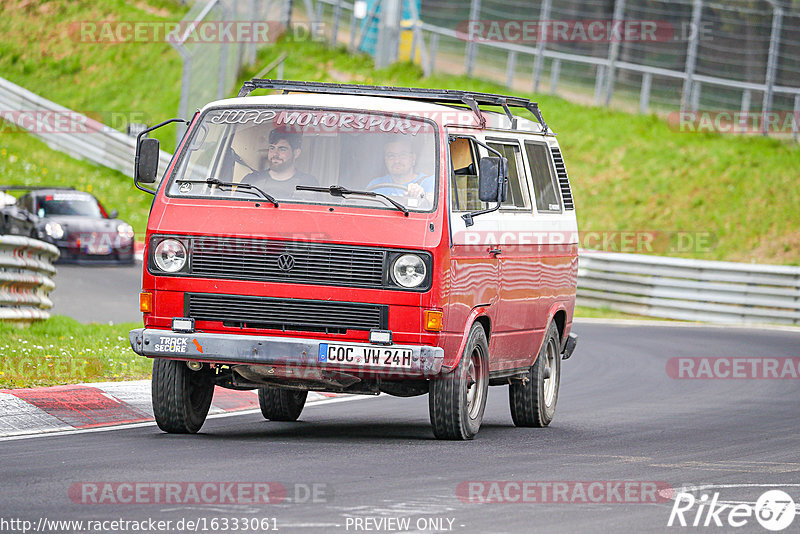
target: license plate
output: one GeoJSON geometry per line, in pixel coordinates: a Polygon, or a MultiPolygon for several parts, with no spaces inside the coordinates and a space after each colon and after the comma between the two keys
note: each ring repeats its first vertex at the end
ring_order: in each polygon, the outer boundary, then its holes
{"type": "Polygon", "coordinates": [[[86,248],[87,254],[94,255],[106,255],[111,253],[111,246],[106,244],[89,244],[86,248]]]}
{"type": "Polygon", "coordinates": [[[349,345],[321,343],[319,347],[319,362],[344,366],[410,369],[412,361],[412,350],[408,349],[384,347],[349,345]]]}

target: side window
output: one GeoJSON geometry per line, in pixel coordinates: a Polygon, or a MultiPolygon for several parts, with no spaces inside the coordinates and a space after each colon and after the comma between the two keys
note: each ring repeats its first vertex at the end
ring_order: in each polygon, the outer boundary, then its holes
{"type": "Polygon", "coordinates": [[[22,196],[17,202],[17,205],[26,210],[32,213],[34,212],[33,200],[33,196],[29,194],[22,196]]]}
{"type": "Polygon", "coordinates": [[[530,208],[528,189],[519,145],[515,142],[504,143],[490,142],[488,145],[502,154],[508,161],[508,191],[506,199],[501,206],[507,208],[530,208]]]}
{"type": "Polygon", "coordinates": [[[479,200],[478,179],[479,157],[476,144],[471,140],[463,138],[455,138],[449,145],[452,166],[451,183],[451,203],[453,211],[474,211],[483,209],[487,205],[479,200]]]}
{"type": "Polygon", "coordinates": [[[556,186],[550,162],[549,150],[546,144],[542,143],[526,141],[525,146],[530,167],[536,200],[537,211],[542,212],[561,212],[561,202],[556,190],[556,186]]]}

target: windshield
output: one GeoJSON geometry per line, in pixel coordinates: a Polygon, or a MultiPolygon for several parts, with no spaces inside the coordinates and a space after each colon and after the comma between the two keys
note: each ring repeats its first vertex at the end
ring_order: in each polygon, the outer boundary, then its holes
{"type": "Polygon", "coordinates": [[[104,218],[96,199],[88,195],[76,193],[58,193],[53,195],[47,195],[39,198],[37,213],[38,217],[43,217],[57,215],[63,215],[82,216],[94,218],[104,218]]]}
{"type": "Polygon", "coordinates": [[[374,196],[347,195],[340,197],[323,192],[296,191],[298,185],[319,187],[340,186],[353,191],[370,191],[389,196],[410,210],[425,211],[432,209],[437,189],[436,129],[431,123],[418,119],[374,112],[309,109],[279,109],[259,107],[211,110],[205,114],[193,132],[167,190],[169,196],[209,197],[264,200],[258,189],[280,201],[348,205],[394,209],[387,200],[374,196]],[[233,185],[206,184],[209,179],[233,185]],[[234,184],[249,184],[256,187],[244,188],[234,184]]]}

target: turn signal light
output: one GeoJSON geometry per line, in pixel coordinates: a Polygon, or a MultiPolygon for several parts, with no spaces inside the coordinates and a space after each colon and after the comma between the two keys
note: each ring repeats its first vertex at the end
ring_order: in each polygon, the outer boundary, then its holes
{"type": "Polygon", "coordinates": [[[424,330],[438,332],[443,329],[443,312],[435,310],[424,310],[424,330]]]}
{"type": "Polygon", "coordinates": [[[153,309],[153,294],[149,292],[140,292],[140,311],[144,313],[152,313],[153,309]]]}

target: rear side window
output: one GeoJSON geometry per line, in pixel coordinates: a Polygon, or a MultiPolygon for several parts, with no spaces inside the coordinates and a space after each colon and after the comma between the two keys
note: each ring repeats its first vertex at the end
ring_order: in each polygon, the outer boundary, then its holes
{"type": "Polygon", "coordinates": [[[528,141],[525,141],[525,147],[530,167],[536,202],[537,211],[542,212],[561,212],[561,202],[557,192],[548,149],[546,144],[528,141]]]}
{"type": "Polygon", "coordinates": [[[474,211],[485,209],[486,204],[479,200],[478,177],[479,157],[476,144],[472,140],[464,138],[456,138],[450,142],[450,154],[452,167],[451,182],[451,202],[454,211],[474,211]]]}
{"type": "Polygon", "coordinates": [[[489,142],[488,145],[502,154],[508,161],[508,190],[506,200],[502,203],[502,207],[507,208],[529,208],[529,197],[526,177],[525,177],[519,145],[513,142],[505,143],[489,142]]]}

